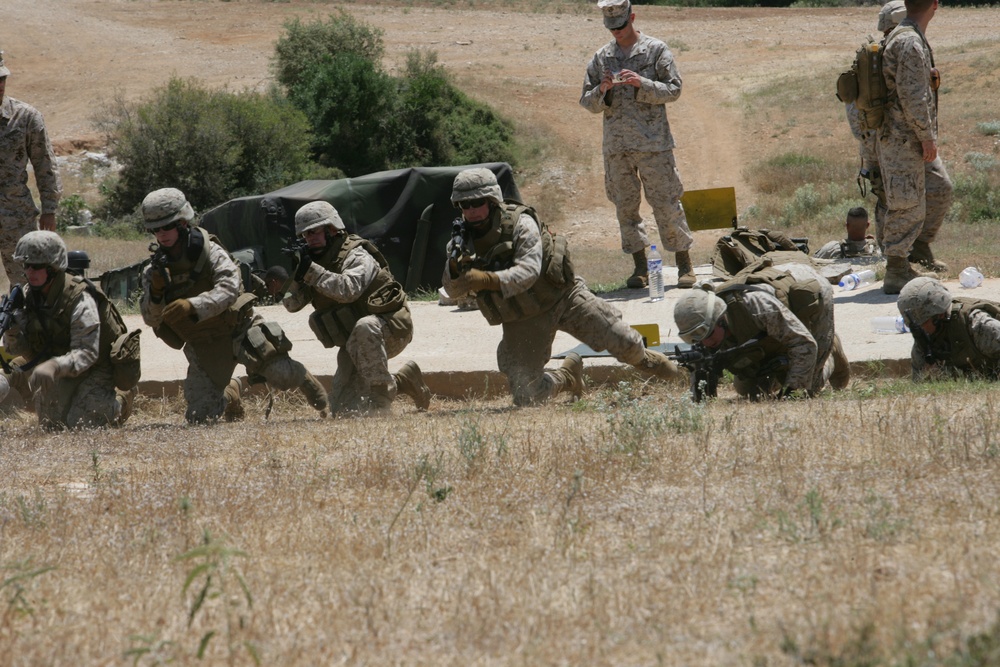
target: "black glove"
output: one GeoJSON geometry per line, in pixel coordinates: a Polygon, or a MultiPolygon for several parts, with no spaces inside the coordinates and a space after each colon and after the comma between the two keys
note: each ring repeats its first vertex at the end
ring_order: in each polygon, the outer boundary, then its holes
{"type": "Polygon", "coordinates": [[[306,250],[302,250],[299,254],[299,259],[293,277],[294,280],[301,283],[304,279],[304,277],[312,263],[312,259],[311,258],[306,250]]]}

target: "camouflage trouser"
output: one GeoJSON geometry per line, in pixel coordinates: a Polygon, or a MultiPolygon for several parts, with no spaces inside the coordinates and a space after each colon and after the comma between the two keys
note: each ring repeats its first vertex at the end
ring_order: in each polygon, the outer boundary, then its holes
{"type": "Polygon", "coordinates": [[[26,404],[33,406],[41,426],[49,429],[88,427],[101,427],[116,423],[120,414],[121,406],[118,401],[111,366],[105,364],[93,368],[82,377],[57,379],[51,390],[45,393],[38,391],[33,394],[27,386],[31,371],[16,371],[5,378],[12,390],[20,394],[26,404]]]}
{"type": "Polygon", "coordinates": [[[9,282],[8,288],[5,293],[16,284],[23,284],[25,279],[21,265],[13,260],[13,256],[16,244],[21,237],[28,232],[38,230],[36,217],[20,218],[5,216],[0,219],[0,257],[9,282]]]}
{"type": "Polygon", "coordinates": [[[658,152],[630,152],[604,155],[606,193],[609,200],[614,203],[619,224],[623,251],[629,254],[641,251],[650,245],[645,224],[640,214],[641,193],[640,187],[645,190],[646,199],[653,211],[663,251],[671,252],[686,251],[691,247],[693,240],[680,199],[684,191],[672,151],[658,152]]]}
{"type": "Polygon", "coordinates": [[[884,255],[907,257],[915,240],[931,243],[935,238],[953,201],[953,186],[940,157],[929,163],[923,161],[921,144],[915,140],[909,141],[896,135],[888,135],[880,139],[878,146],[880,167],[885,191],[887,207],[884,228],[884,255]]]}
{"type": "Polygon", "coordinates": [[[396,390],[395,380],[388,370],[388,360],[400,354],[412,340],[412,328],[404,334],[394,333],[379,316],[369,315],[359,319],[347,341],[347,345],[339,349],[337,357],[337,368],[332,380],[332,386],[329,396],[331,414],[367,410],[370,406],[371,390],[373,386],[387,388],[389,398],[394,397],[396,390]]]}
{"type": "Polygon", "coordinates": [[[553,340],[557,331],[564,331],[597,351],[607,350],[621,362],[636,365],[643,361],[645,353],[641,335],[624,322],[619,311],[589,291],[580,278],[560,301],[550,309],[532,318],[502,324],[503,336],[497,351],[498,369],[506,375],[515,405],[519,406],[543,403],[553,397],[558,389],[553,376],[544,369],[551,357],[553,340]]]}

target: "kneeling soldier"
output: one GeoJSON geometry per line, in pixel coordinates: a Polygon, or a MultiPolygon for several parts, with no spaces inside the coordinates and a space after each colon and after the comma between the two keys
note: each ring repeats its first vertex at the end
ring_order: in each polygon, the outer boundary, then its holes
{"type": "Polygon", "coordinates": [[[290,358],[288,353],[292,345],[278,324],[264,321],[253,309],[255,297],[242,291],[240,272],[230,255],[200,227],[191,224],[195,216],[192,208],[181,191],[170,187],[151,192],[143,201],[142,210],[146,229],[154,234],[158,246],[142,277],[143,293],[141,308],[143,319],[163,341],[175,349],[183,349],[188,365],[184,388],[187,422],[198,423],[224,416],[228,420],[242,418],[241,383],[232,376],[238,362],[246,367],[250,382],[263,381],[275,388],[284,390],[299,389],[314,409],[325,415],[327,401],[323,387],[301,363],[290,358]]]}
{"type": "Polygon", "coordinates": [[[320,341],[327,348],[338,347],[337,364],[329,400],[333,413],[387,410],[399,392],[410,396],[420,411],[428,410],[431,394],[416,363],[408,361],[394,375],[388,372],[388,360],[400,354],[412,340],[413,328],[407,297],[401,285],[394,279],[382,254],[372,243],[356,235],[348,234],[339,214],[332,205],[323,200],[304,205],[295,215],[295,233],[302,240],[290,293],[281,301],[290,312],[297,312],[310,303],[315,309],[308,322],[320,341]]]}
{"type": "Polygon", "coordinates": [[[119,425],[130,415],[139,373],[138,330],[129,334],[118,312],[95,284],[67,273],[67,249],[61,238],[52,231],[33,231],[24,235],[15,246],[14,259],[23,265],[28,290],[22,293],[19,285],[11,291],[16,302],[18,292],[23,295],[13,311],[13,325],[4,336],[6,350],[21,357],[9,366],[11,372],[0,375],[0,393],[4,398],[12,386],[29,404],[33,402],[40,425],[47,428],[119,425]]]}

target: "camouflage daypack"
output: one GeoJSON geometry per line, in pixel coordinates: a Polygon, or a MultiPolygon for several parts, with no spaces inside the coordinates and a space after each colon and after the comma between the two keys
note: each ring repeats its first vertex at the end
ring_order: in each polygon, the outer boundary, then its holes
{"type": "Polygon", "coordinates": [[[809,331],[813,333],[817,318],[823,312],[823,294],[822,285],[817,279],[799,280],[789,273],[775,268],[770,258],[760,258],[727,281],[717,286],[715,290],[716,294],[721,296],[728,291],[754,289],[754,285],[768,285],[774,289],[775,295],[806,327],[809,331]]]}
{"type": "Polygon", "coordinates": [[[886,116],[886,108],[890,100],[883,73],[882,60],[883,54],[889,43],[903,29],[913,29],[909,25],[896,28],[881,44],[869,36],[856,53],[851,69],[840,74],[837,80],[836,89],[837,98],[844,103],[854,103],[858,111],[858,122],[862,131],[875,131],[883,126],[886,116]]]}
{"type": "Polygon", "coordinates": [[[717,241],[712,260],[714,275],[724,279],[728,279],[755,262],[763,255],[776,251],[788,251],[799,252],[809,255],[808,238],[790,238],[783,233],[767,230],[751,230],[745,227],[739,227],[730,234],[722,237],[717,241]]]}

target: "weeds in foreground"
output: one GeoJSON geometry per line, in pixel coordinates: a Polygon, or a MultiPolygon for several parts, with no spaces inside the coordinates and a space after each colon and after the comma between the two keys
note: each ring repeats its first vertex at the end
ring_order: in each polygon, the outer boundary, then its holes
{"type": "Polygon", "coordinates": [[[5,604],[2,626],[9,627],[13,620],[34,614],[36,606],[31,590],[33,584],[41,575],[56,569],[53,565],[35,566],[31,557],[21,561],[17,561],[0,567],[0,571],[11,574],[4,577],[0,584],[0,593],[5,604]]]}

